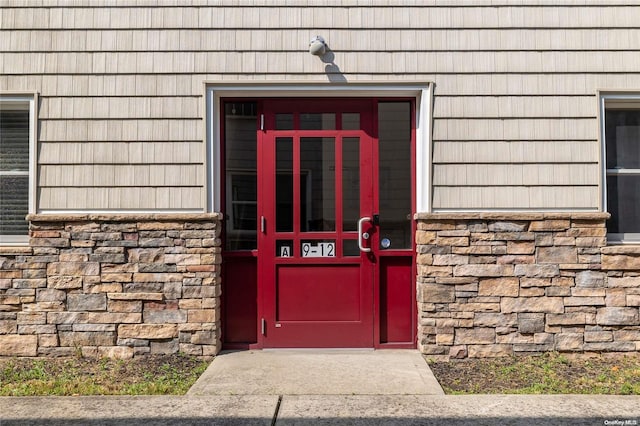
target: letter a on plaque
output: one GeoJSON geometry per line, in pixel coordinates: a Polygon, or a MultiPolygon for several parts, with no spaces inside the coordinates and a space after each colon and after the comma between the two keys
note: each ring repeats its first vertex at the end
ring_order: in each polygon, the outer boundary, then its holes
{"type": "Polygon", "coordinates": [[[282,246],[280,252],[280,257],[290,257],[290,247],[288,246],[282,246]]]}

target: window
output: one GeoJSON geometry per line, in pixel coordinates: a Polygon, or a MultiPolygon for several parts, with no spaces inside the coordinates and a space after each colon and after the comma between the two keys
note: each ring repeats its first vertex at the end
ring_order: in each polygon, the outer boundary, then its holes
{"type": "Polygon", "coordinates": [[[604,142],[604,157],[606,182],[605,189],[605,208],[612,215],[607,225],[608,239],[613,242],[640,242],[640,95],[620,94],[608,94],[601,97],[601,116],[604,120],[603,125],[602,138],[604,142]]]}
{"type": "Polygon", "coordinates": [[[380,242],[387,241],[381,248],[408,249],[412,248],[412,193],[413,189],[407,182],[412,182],[411,159],[412,130],[411,115],[411,103],[407,101],[397,101],[395,102],[380,102],[378,106],[379,168],[379,186],[380,242]]]}
{"type": "Polygon", "coordinates": [[[28,242],[28,223],[25,218],[31,209],[31,182],[32,170],[31,161],[35,136],[35,121],[34,117],[35,101],[33,96],[0,96],[0,245],[23,244],[28,242]]]}
{"type": "Polygon", "coordinates": [[[227,250],[252,250],[257,248],[257,176],[256,172],[257,156],[257,138],[256,133],[257,103],[253,101],[244,102],[228,102],[224,104],[224,124],[226,183],[226,225],[225,246],[227,250]]]}

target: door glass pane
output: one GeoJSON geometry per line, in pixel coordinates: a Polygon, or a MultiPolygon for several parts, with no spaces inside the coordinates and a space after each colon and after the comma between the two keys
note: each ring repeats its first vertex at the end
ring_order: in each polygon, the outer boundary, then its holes
{"type": "Polygon", "coordinates": [[[276,113],[275,116],[275,126],[276,130],[293,130],[293,114],[289,113],[276,113]]]}
{"type": "Polygon", "coordinates": [[[257,185],[256,174],[257,160],[256,149],[257,145],[256,118],[257,104],[253,102],[232,102],[225,104],[225,133],[226,197],[226,214],[228,218],[225,222],[226,229],[225,244],[227,250],[249,250],[257,248],[257,185]]]}
{"type": "Polygon", "coordinates": [[[307,137],[300,139],[300,227],[302,232],[309,231],[335,231],[335,142],[334,138],[307,137]]]}
{"type": "Polygon", "coordinates": [[[342,130],[360,130],[360,113],[342,113],[342,130]]]}
{"type": "Polygon", "coordinates": [[[379,104],[379,191],[380,241],[386,238],[390,243],[387,249],[404,249],[411,248],[412,213],[411,202],[411,110],[409,102],[385,102],[379,104]]]}
{"type": "Polygon", "coordinates": [[[343,167],[342,174],[343,202],[343,230],[348,231],[356,231],[358,218],[360,217],[360,161],[359,148],[360,150],[359,138],[344,138],[342,142],[343,167]]]}
{"type": "Polygon", "coordinates": [[[335,130],[336,126],[336,120],[335,113],[308,113],[300,115],[300,130],[335,130]]]}
{"type": "Polygon", "coordinates": [[[354,256],[360,256],[360,249],[359,249],[357,240],[343,240],[343,256],[347,257],[354,256]]]}
{"type": "Polygon", "coordinates": [[[293,232],[293,202],[294,198],[293,171],[293,139],[289,137],[280,137],[276,139],[276,187],[275,191],[276,205],[276,232],[293,232]]]}

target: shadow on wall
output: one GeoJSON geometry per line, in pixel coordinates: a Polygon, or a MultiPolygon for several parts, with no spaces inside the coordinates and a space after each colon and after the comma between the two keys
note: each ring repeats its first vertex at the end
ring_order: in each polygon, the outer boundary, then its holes
{"type": "Polygon", "coordinates": [[[339,67],[334,61],[336,56],[334,54],[327,45],[327,50],[325,54],[320,57],[320,58],[325,65],[325,72],[329,80],[334,83],[346,83],[347,79],[342,72],[339,67]]]}

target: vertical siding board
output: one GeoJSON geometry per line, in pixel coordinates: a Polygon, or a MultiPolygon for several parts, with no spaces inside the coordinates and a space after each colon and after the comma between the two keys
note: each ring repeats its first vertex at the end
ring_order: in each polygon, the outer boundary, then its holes
{"type": "Polygon", "coordinates": [[[103,51],[114,52],[117,48],[117,31],[101,31],[101,50],[103,51]]]}
{"type": "Polygon", "coordinates": [[[110,27],[119,29],[120,28],[129,28],[131,25],[130,21],[131,13],[131,8],[112,8],[111,11],[110,27]]]}
{"type": "Polygon", "coordinates": [[[135,51],[145,51],[150,50],[148,46],[149,46],[149,31],[137,31],[132,33],[132,45],[131,49],[135,51]]]}
{"type": "Polygon", "coordinates": [[[74,146],[78,151],[80,160],[79,159],[78,163],[83,164],[92,164],[94,156],[94,149],[93,144],[81,143],[75,143],[74,146]]]}
{"type": "Polygon", "coordinates": [[[149,30],[145,31],[147,42],[146,46],[147,46],[145,50],[152,51],[156,51],[160,50],[161,42],[160,37],[161,39],[161,31],[157,30],[149,30]]]}
{"type": "Polygon", "coordinates": [[[149,8],[132,8],[131,11],[131,18],[132,26],[136,28],[147,28],[151,27],[152,17],[151,10],[153,9],[149,8]]]}
{"type": "Polygon", "coordinates": [[[15,32],[9,34],[7,38],[8,43],[10,47],[8,50],[17,51],[25,51],[23,52],[29,51],[31,40],[31,32],[15,32]]]}
{"type": "Polygon", "coordinates": [[[208,53],[219,50],[226,49],[226,47],[222,42],[224,31],[207,30],[199,33],[201,34],[200,41],[202,50],[208,53]]]}
{"type": "Polygon", "coordinates": [[[181,188],[172,187],[168,187],[169,189],[169,208],[174,209],[178,209],[182,207],[183,206],[181,188]]]}
{"type": "Polygon", "coordinates": [[[135,138],[132,138],[132,140],[143,141],[153,141],[153,123],[149,121],[141,121],[136,127],[136,133],[135,138]]]}
{"type": "Polygon", "coordinates": [[[34,24],[34,14],[28,9],[17,8],[19,9],[15,9],[14,18],[14,23],[15,27],[20,28],[32,28],[34,24]]]}
{"type": "Polygon", "coordinates": [[[157,144],[153,144],[143,143],[141,147],[141,158],[140,162],[143,164],[148,164],[155,163],[156,161],[155,154],[154,156],[155,150],[155,145],[157,144]]]}
{"type": "Polygon", "coordinates": [[[170,192],[168,187],[161,187],[159,188],[155,188],[155,198],[158,205],[166,206],[170,206],[169,198],[170,200],[169,193],[170,192]]]}
{"type": "MultiPolygon", "coordinates": [[[[158,40],[159,44],[157,50],[160,50],[169,52],[180,51],[180,41],[179,30],[173,29],[169,29],[158,32],[158,40]]],[[[171,26],[167,28],[172,28],[171,26]]]]}
{"type": "MultiPolygon", "coordinates": [[[[133,170],[135,174],[133,181],[134,185],[142,187],[147,187],[151,185],[160,186],[151,181],[151,166],[145,165],[136,165],[138,166],[133,166],[133,170]]],[[[127,181],[125,179],[122,183],[122,186],[126,185],[127,181]]],[[[153,192],[152,190],[148,192],[153,192]]]]}
{"type": "Polygon", "coordinates": [[[116,47],[118,51],[131,51],[133,48],[133,42],[134,36],[131,31],[114,31],[116,38],[116,47]]]}
{"type": "Polygon", "coordinates": [[[182,18],[180,26],[184,28],[198,28],[198,15],[199,15],[198,11],[199,9],[191,7],[185,7],[181,8],[182,14],[182,18]]]}
{"type": "Polygon", "coordinates": [[[111,8],[101,8],[94,11],[92,18],[92,23],[88,27],[97,29],[110,28],[111,12],[111,8]]]}
{"type": "MultiPolygon", "coordinates": [[[[165,141],[169,139],[169,124],[168,120],[158,120],[153,123],[152,128],[152,140],[157,141],[165,141]]],[[[152,150],[154,147],[148,147],[152,150]]]]}

